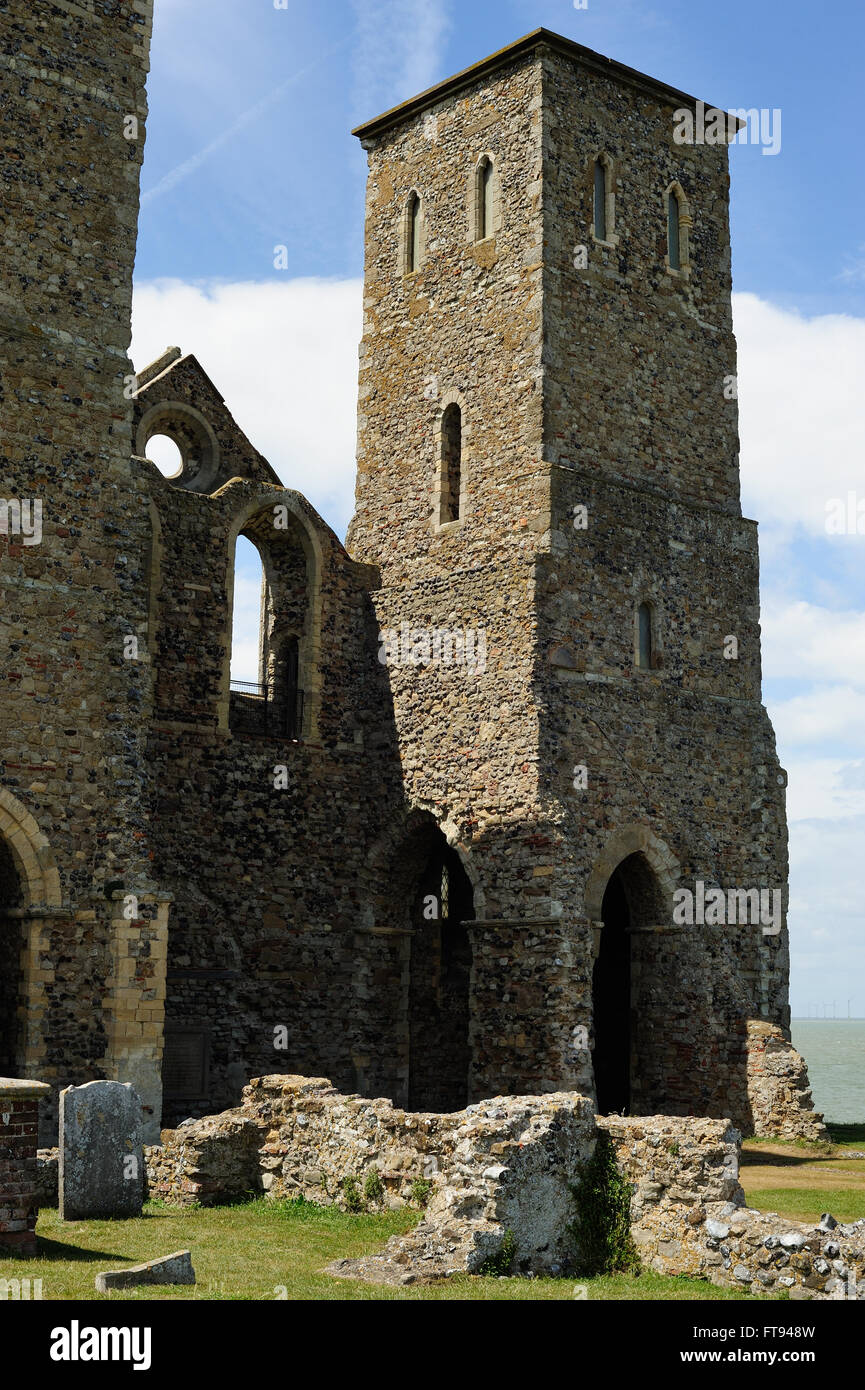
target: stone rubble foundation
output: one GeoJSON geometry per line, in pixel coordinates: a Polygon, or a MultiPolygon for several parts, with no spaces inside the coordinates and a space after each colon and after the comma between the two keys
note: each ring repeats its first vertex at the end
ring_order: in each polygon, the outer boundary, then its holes
{"type": "MultiPolygon", "coordinates": [[[[423,1207],[423,1219],[411,1232],[392,1238],[378,1255],[331,1264],[333,1275],[383,1283],[407,1284],[478,1271],[510,1245],[516,1275],[580,1275],[582,1254],[577,1233],[577,1185],[601,1133],[609,1136],[618,1169],[631,1186],[631,1231],[643,1268],[667,1275],[686,1275],[755,1294],[789,1291],[791,1299],[865,1299],[865,1218],[841,1225],[828,1216],[815,1226],[749,1209],[739,1179],[740,1134],[728,1120],[673,1116],[597,1117],[590,1098],[572,1092],[493,1098],[451,1114],[410,1113],[386,1100],[341,1094],[324,1078],[275,1075],[254,1079],[244,1088],[242,1106],[163,1131],[163,1144],[144,1149],[150,1196],[176,1206],[216,1205],[259,1193],[271,1199],[303,1199],[348,1210],[423,1207]]],[[[52,1151],[41,1151],[42,1199],[50,1192],[52,1151]]]]}

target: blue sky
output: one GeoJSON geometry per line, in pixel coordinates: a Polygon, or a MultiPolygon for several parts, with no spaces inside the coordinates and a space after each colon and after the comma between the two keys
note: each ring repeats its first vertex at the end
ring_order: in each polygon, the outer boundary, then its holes
{"type": "MultiPolygon", "coordinates": [[[[734,314],[738,341],[744,511],[760,521],[765,693],[790,781],[792,998],[797,1014],[834,998],[865,1016],[865,913],[857,864],[865,851],[865,535],[826,535],[826,506],[852,489],[865,499],[865,190],[859,132],[865,8],[855,0],[756,0],[740,8],[701,0],[592,0],[580,11],[568,0],[327,0],[286,0],[156,0],[134,312],[133,359],[139,368],[172,342],[198,354],[241,424],[289,486],[300,488],[342,536],[352,505],[355,397],[366,158],[349,129],[541,24],[721,107],[780,108],[782,140],[776,156],[748,144],[731,149],[734,314]],[[288,247],[288,270],[274,269],[274,246],[288,247]]],[[[251,631],[257,630],[255,574],[246,560],[237,592],[251,631]]],[[[252,643],[238,636],[237,674],[250,674],[252,643]]]]}
{"type": "Polygon", "coordinates": [[[288,0],[287,8],[276,10],[271,0],[157,0],[138,273],[142,277],[273,278],[272,247],[279,241],[290,247],[292,275],[345,277],[361,274],[365,156],[350,128],[542,25],[720,106],[782,109],[782,153],[765,157],[757,146],[734,147],[732,211],[735,285],[808,313],[865,312],[865,183],[849,137],[861,122],[861,87],[855,78],[865,47],[865,8],[853,0],[827,0],[818,8],[804,0],[756,0],[738,8],[702,0],[588,0],[588,9],[578,11],[566,0],[491,0],[487,4],[434,0],[288,0]],[[187,159],[201,162],[174,187],[169,178],[187,159]],[[832,219],[828,247],[818,233],[832,219]]]}

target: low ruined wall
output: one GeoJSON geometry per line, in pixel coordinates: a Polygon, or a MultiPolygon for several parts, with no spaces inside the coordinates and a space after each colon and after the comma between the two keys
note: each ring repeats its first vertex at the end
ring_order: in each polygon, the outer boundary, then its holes
{"type": "Polygon", "coordinates": [[[752,1131],[756,1135],[824,1140],[828,1137],[822,1115],[814,1111],[812,1094],[805,1061],[775,1024],[759,1020],[749,1020],[747,1027],[747,1082],[752,1131]]]}
{"type": "Polygon", "coordinates": [[[644,1266],[662,1274],[707,1278],[712,1283],[758,1294],[788,1289],[790,1298],[865,1298],[865,1219],[849,1224],[836,1224],[831,1217],[820,1225],[809,1225],[748,1208],[738,1177],[739,1134],[727,1121],[698,1119],[599,1117],[597,1126],[611,1137],[619,1168],[633,1185],[630,1228],[644,1266]]]}
{"type": "Polygon", "coordinates": [[[37,1249],[35,1230],[39,1206],[37,1151],[38,1112],[39,1102],[49,1097],[50,1086],[26,1079],[0,1077],[0,1255],[35,1256],[37,1249]]]}
{"type": "MultiPolygon", "coordinates": [[[[380,1254],[331,1266],[333,1274],[382,1282],[409,1283],[508,1263],[515,1273],[579,1274],[582,1255],[578,1245],[576,1188],[600,1133],[608,1135],[619,1170],[631,1186],[631,1231],[643,1266],[663,1274],[693,1276],[752,1293],[789,1292],[790,1298],[865,1298],[865,1223],[807,1225],[748,1209],[739,1179],[739,1133],[727,1120],[673,1117],[595,1117],[590,1099],[575,1093],[495,1098],[446,1115],[407,1113],[387,1100],[339,1094],[324,1077],[268,1076],[248,1084],[240,1107],[162,1132],[163,1144],[144,1149],[150,1195],[175,1205],[215,1205],[258,1193],[274,1198],[302,1198],[347,1209],[424,1207],[422,1222],[406,1235],[393,1237],[380,1254]]],[[[56,1181],[56,1151],[40,1151],[40,1195],[47,1204],[56,1181]]]]}
{"type": "Polygon", "coordinates": [[[181,1206],[193,1205],[212,1206],[240,1200],[260,1193],[259,1150],[263,1140],[262,1127],[246,1114],[242,1107],[188,1122],[175,1129],[162,1131],[162,1145],[145,1147],[148,1197],[181,1206]]]}
{"type": "Polygon", "coordinates": [[[323,1078],[273,1076],[255,1080],[244,1090],[243,1107],[163,1132],[163,1148],[146,1153],[150,1195],[178,1205],[219,1203],[257,1189],[273,1198],[296,1197],[350,1209],[356,1206],[425,1206],[424,1219],[409,1235],[393,1239],[381,1256],[340,1265],[342,1275],[406,1282],[478,1267],[499,1252],[507,1232],[511,1232],[518,1269],[558,1272],[574,1261],[572,1177],[591,1154],[596,1133],[591,1101],[575,1094],[498,1098],[450,1115],[409,1113],[384,1100],[341,1095],[323,1078]]]}
{"type": "Polygon", "coordinates": [[[432,1190],[452,1166],[462,1114],[407,1113],[386,1099],[371,1100],[339,1094],[326,1079],[273,1076],[253,1080],[244,1091],[244,1109],[267,1131],[260,1158],[262,1189],[274,1197],[293,1197],[302,1194],[306,1199],[326,1204],[352,1205],[345,1192],[346,1179],[362,1191],[373,1171],[379,1176],[386,1204],[394,1208],[413,1202],[413,1186],[419,1183],[432,1190]]]}
{"type": "Polygon", "coordinates": [[[586,1098],[570,1092],[531,1097],[498,1097],[446,1118],[454,1122],[446,1155],[441,1156],[423,1221],[407,1235],[393,1237],[379,1256],[337,1262],[329,1271],[340,1276],[403,1284],[460,1272],[481,1273],[486,1262],[506,1259],[501,1272],[561,1274],[579,1264],[574,1184],[582,1166],[591,1158],[597,1136],[592,1103],[586,1098]]]}

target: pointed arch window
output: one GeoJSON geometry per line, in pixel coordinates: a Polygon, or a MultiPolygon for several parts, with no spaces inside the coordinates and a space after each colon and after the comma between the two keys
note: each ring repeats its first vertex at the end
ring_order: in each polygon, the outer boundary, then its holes
{"type": "Polygon", "coordinates": [[[246,525],[236,541],[233,581],[232,646],[228,685],[228,727],[232,732],[292,741],[302,739],[304,696],[301,684],[303,642],[311,621],[309,560],[298,528],[274,529],[272,509],[265,508],[246,525]]]}
{"type": "Polygon", "coordinates": [[[260,643],[261,610],[266,594],[266,581],[262,554],[255,542],[244,535],[238,535],[235,546],[232,627],[232,645],[230,661],[230,679],[233,684],[251,686],[262,683],[263,677],[260,643]]]}
{"type": "Polygon", "coordinates": [[[483,240],[493,235],[494,191],[494,166],[489,156],[484,156],[477,168],[476,199],[477,219],[476,236],[477,240],[483,240]]]}
{"type": "Polygon", "coordinates": [[[690,209],[681,186],[677,183],[672,183],[665,194],[667,227],[667,269],[688,278],[690,267],[689,230],[691,224],[690,209]]]}
{"type": "Polygon", "coordinates": [[[462,412],[459,404],[451,403],[446,408],[442,416],[441,429],[441,507],[440,524],[460,520],[461,510],[462,468],[462,412]]]}
{"type": "Polygon", "coordinates": [[[419,269],[421,260],[421,242],[422,210],[420,197],[417,192],[413,191],[409,198],[406,210],[405,245],[405,265],[406,273],[413,273],[419,269]]]}
{"type": "Polygon", "coordinates": [[[607,241],[607,170],[599,157],[595,162],[594,169],[594,234],[596,239],[600,241],[607,241]]]}
{"type": "Polygon", "coordinates": [[[654,663],[653,615],[651,605],[643,601],[639,606],[637,614],[637,665],[642,669],[651,669],[654,663]]]}
{"type": "Polygon", "coordinates": [[[679,203],[675,193],[671,192],[668,195],[668,253],[670,269],[681,270],[681,254],[679,220],[679,203]]]}

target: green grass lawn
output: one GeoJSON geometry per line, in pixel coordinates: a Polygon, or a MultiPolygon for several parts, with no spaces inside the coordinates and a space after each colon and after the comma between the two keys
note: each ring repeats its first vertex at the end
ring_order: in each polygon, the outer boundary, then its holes
{"type": "Polygon", "coordinates": [[[378,1252],[391,1235],[408,1230],[420,1217],[410,1212],[350,1215],[333,1208],[256,1200],[242,1205],[205,1209],[177,1209],[150,1202],[139,1220],[61,1222],[55,1209],[42,1209],[38,1219],[39,1254],[34,1260],[0,1260],[0,1278],[42,1278],[42,1299],[183,1300],[399,1300],[572,1300],[576,1283],[586,1284],[589,1300],[740,1300],[750,1297],[735,1290],[720,1289],[701,1281],[650,1274],[610,1276],[587,1280],[457,1277],[431,1285],[393,1288],[335,1279],[322,1271],[331,1260],[378,1252]],[[97,1272],[152,1259],[189,1247],[198,1279],[196,1286],[153,1286],[96,1295],[93,1281],[97,1272]]]}
{"type": "Polygon", "coordinates": [[[774,1212],[798,1221],[816,1223],[822,1213],[829,1212],[840,1222],[850,1222],[865,1217],[865,1190],[861,1187],[834,1186],[830,1187],[809,1186],[801,1189],[787,1187],[781,1188],[753,1186],[749,1185],[747,1189],[748,1206],[766,1212],[774,1212]]]}
{"type": "Polygon", "coordinates": [[[865,1151],[865,1125],[826,1124],[832,1141],[828,1144],[803,1140],[791,1141],[759,1136],[746,1140],[742,1150],[740,1176],[749,1206],[765,1211],[773,1211],[796,1220],[816,1222],[822,1212],[830,1211],[838,1221],[848,1222],[865,1216],[865,1160],[852,1156],[865,1151]]]}

